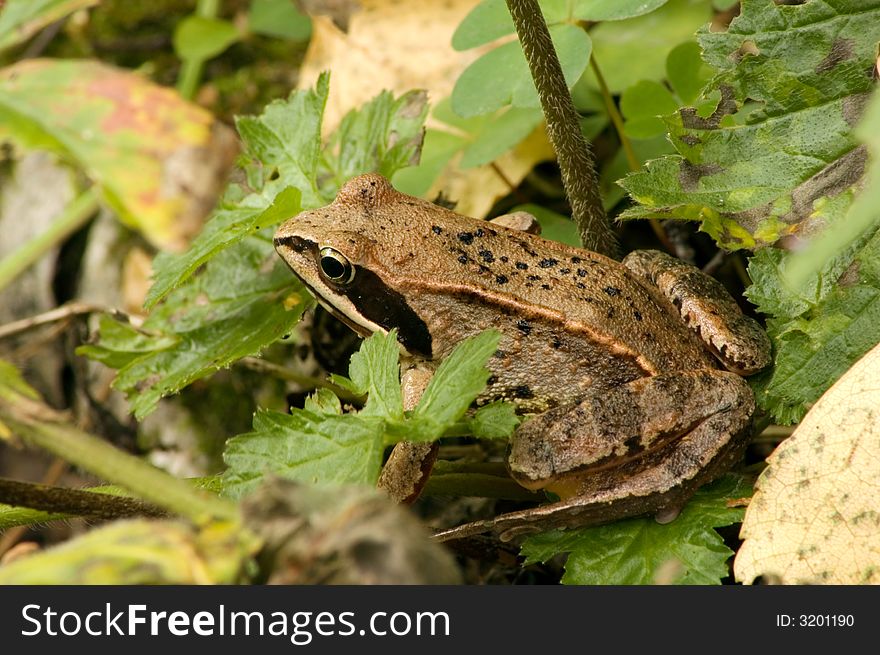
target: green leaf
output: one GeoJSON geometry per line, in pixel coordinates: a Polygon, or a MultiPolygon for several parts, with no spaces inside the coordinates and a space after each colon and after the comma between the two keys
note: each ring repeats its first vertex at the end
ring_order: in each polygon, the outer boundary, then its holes
{"type": "Polygon", "coordinates": [[[287,100],[276,100],[270,103],[259,116],[242,116],[236,118],[236,126],[242,138],[246,155],[252,159],[249,178],[257,180],[251,183],[266,199],[266,206],[282,188],[292,185],[302,193],[302,207],[309,209],[326,204],[330,196],[324,195],[317,185],[318,164],[321,158],[321,126],[329,89],[329,75],[323,72],[318,79],[314,90],[294,91],[287,100]]]}
{"type": "Polygon", "coordinates": [[[368,393],[368,400],[361,414],[368,416],[377,416],[390,419],[403,419],[403,407],[398,360],[400,351],[397,340],[397,331],[393,330],[385,335],[375,333],[363,342],[360,349],[350,359],[349,376],[360,394],[368,393]]]}
{"type": "Polygon", "coordinates": [[[674,521],[663,526],[651,518],[632,519],[596,527],[550,532],[527,537],[520,553],[526,556],[526,563],[545,562],[562,553],[569,553],[562,582],[566,584],[655,584],[660,583],[691,584],[717,584],[728,575],[727,561],[733,553],[714,529],[742,521],[744,509],[727,507],[727,501],[750,495],[752,489],[739,477],[727,476],[698,491],[674,521]]]}
{"type": "Polygon", "coordinates": [[[246,237],[265,228],[274,226],[299,212],[301,208],[300,202],[301,194],[296,188],[285,188],[275,199],[273,203],[261,212],[259,207],[238,206],[220,210],[215,213],[186,253],[179,255],[160,253],[154,262],[155,280],[147,295],[145,306],[151,308],[171,291],[183,283],[202,265],[219,252],[239,242],[246,237]]]}
{"type": "Polygon", "coordinates": [[[175,52],[181,59],[194,60],[207,60],[220,54],[240,38],[240,34],[233,24],[228,21],[195,15],[189,15],[180,22],[175,30],[173,38],[173,44],[175,52]]]}
{"type": "Polygon", "coordinates": [[[306,398],[304,405],[304,410],[315,414],[338,415],[342,415],[342,410],[339,399],[333,392],[326,388],[319,388],[312,394],[306,398]]]}
{"type": "Polygon", "coordinates": [[[112,385],[126,394],[136,417],[141,418],[153,410],[161,397],[174,393],[195,380],[207,376],[241,358],[258,353],[262,348],[287,334],[311,301],[310,297],[271,250],[269,234],[261,234],[247,238],[222,252],[209,261],[204,272],[191,283],[168,296],[165,303],[152,313],[143,326],[143,331],[126,338],[122,332],[110,333],[111,340],[105,341],[103,335],[96,346],[78,348],[78,353],[116,364],[125,362],[112,385]],[[267,256],[274,265],[266,271],[267,256]],[[148,345],[147,338],[153,338],[152,348],[148,345]]]}
{"type": "Polygon", "coordinates": [[[718,73],[704,92],[704,96],[714,91],[722,98],[713,114],[706,116],[686,108],[666,120],[678,155],[650,162],[645,170],[628,177],[621,183],[639,204],[621,216],[701,220],[701,227],[726,249],[753,248],[772,243],[789,234],[808,233],[845,215],[866,160],[851,130],[861,114],[874,83],[871,74],[880,33],[880,0],[778,5],[770,0],[744,0],[740,16],[733,20],[727,32],[701,30],[699,38],[706,60],[718,73]]]}
{"type": "Polygon", "coordinates": [[[327,147],[327,156],[325,162],[332,172],[337,188],[356,175],[375,171],[390,179],[397,170],[418,164],[424,133],[424,121],[427,115],[427,94],[423,91],[411,91],[395,99],[390,92],[384,91],[359,109],[348,112],[327,147]]]}
{"type": "Polygon", "coordinates": [[[491,162],[512,149],[532,133],[537,126],[543,121],[543,112],[539,109],[510,107],[500,115],[487,121],[481,130],[475,134],[476,138],[464,148],[462,158],[458,166],[464,169],[480,166],[491,162]]]}
{"type": "Polygon", "coordinates": [[[574,0],[572,13],[578,20],[601,21],[608,21],[621,20],[643,15],[651,12],[666,4],[667,0],[574,0]]]}
{"type": "Polygon", "coordinates": [[[426,129],[419,165],[402,169],[396,172],[392,179],[394,187],[400,191],[410,195],[424,197],[428,192],[434,182],[452,158],[463,149],[467,141],[464,137],[437,129],[426,129]]]}
{"type": "Polygon", "coordinates": [[[697,100],[702,90],[711,78],[711,69],[702,60],[701,49],[697,41],[687,41],[677,46],[670,51],[666,61],[666,76],[673,90],[683,105],[690,105],[697,100]]]}
{"type": "Polygon", "coordinates": [[[515,28],[504,0],[483,0],[472,9],[457,28],[452,37],[452,47],[458,51],[464,51],[490,42],[498,38],[514,32],[515,28]]]}
{"type": "Polygon", "coordinates": [[[317,414],[304,410],[296,410],[291,415],[259,409],[254,418],[254,431],[229,439],[223,458],[229,468],[224,477],[224,494],[234,497],[241,497],[254,489],[266,474],[313,484],[317,483],[328,484],[356,483],[374,485],[378,479],[384,447],[384,421],[380,418],[354,414],[317,414]]]}
{"type": "Polygon", "coordinates": [[[442,363],[435,372],[412,414],[412,421],[416,426],[410,440],[417,441],[438,439],[442,435],[444,430],[461,418],[480,393],[484,390],[489,376],[489,370],[484,366],[497,347],[501,335],[496,331],[490,330],[464,340],[459,344],[442,363]]]}
{"type": "Polygon", "coordinates": [[[524,211],[534,216],[541,226],[541,235],[547,239],[560,242],[575,247],[580,247],[580,237],[577,227],[571,219],[563,215],[538,205],[529,203],[516,206],[511,211],[524,211]]]}
{"type": "Polygon", "coordinates": [[[505,439],[511,436],[515,428],[519,425],[520,421],[516,414],[516,408],[514,404],[501,401],[495,401],[478,409],[468,423],[468,429],[474,437],[482,439],[505,439]]]}
{"type": "Polygon", "coordinates": [[[675,112],[679,106],[678,102],[664,85],[650,80],[643,80],[625,90],[621,97],[620,108],[626,120],[624,128],[627,135],[632,138],[639,139],[645,139],[664,134],[666,130],[661,117],[675,112]]]}
{"type": "MultiPolygon", "coordinates": [[[[470,65],[457,80],[452,95],[452,108],[460,116],[469,117],[493,112],[508,104],[512,104],[516,107],[539,107],[539,100],[519,41],[513,41],[497,48],[484,55],[470,65]]],[[[573,25],[562,24],[551,27],[550,32],[569,88],[576,82],[586,68],[590,58],[591,44],[590,38],[582,28],[573,25]]]]}
{"type": "Polygon", "coordinates": [[[880,231],[875,230],[873,235],[850,256],[832,260],[798,292],[785,287],[785,259],[793,255],[774,252],[754,258],[749,269],[756,279],[756,285],[749,293],[749,298],[759,303],[759,310],[775,317],[768,321],[768,332],[776,348],[774,368],[756,380],[756,399],[761,407],[771,412],[779,423],[789,423],[799,420],[810,406],[856,361],[880,340],[880,231]],[[781,290],[774,293],[770,290],[775,285],[781,290]]]}
{"type": "Polygon", "coordinates": [[[0,3],[0,51],[23,42],[35,34],[44,27],[78,10],[96,5],[101,0],[8,0],[4,3],[0,3]]]}
{"type": "Polygon", "coordinates": [[[12,398],[16,396],[23,396],[32,400],[39,400],[39,395],[24,379],[21,373],[16,367],[6,360],[0,359],[0,398],[12,398]]]}
{"type": "MultiPolygon", "coordinates": [[[[706,0],[669,0],[666,4],[651,13],[622,21],[603,22],[591,29],[590,34],[593,44],[593,54],[612,93],[617,94],[641,80],[661,81],[665,76],[665,58],[676,45],[693,38],[695,30],[711,21],[712,15],[711,7],[706,0]]],[[[596,84],[591,72],[587,72],[591,80],[596,84]]]]}
{"type": "Polygon", "coordinates": [[[306,41],[310,38],[312,30],[311,20],[308,15],[300,12],[291,0],[252,0],[248,16],[248,27],[253,32],[297,42],[306,41]]]}

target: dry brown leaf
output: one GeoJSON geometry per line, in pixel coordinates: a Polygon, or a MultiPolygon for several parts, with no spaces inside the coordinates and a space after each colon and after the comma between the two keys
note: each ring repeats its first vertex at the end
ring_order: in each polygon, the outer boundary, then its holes
{"type": "MultiPolygon", "coordinates": [[[[441,3],[426,3],[413,0],[362,0],[360,10],[351,14],[348,33],[344,32],[327,16],[313,16],[313,34],[300,74],[299,87],[312,87],[321,71],[331,70],[331,89],[325,112],[324,131],[330,133],[349,110],[361,106],[385,88],[398,95],[415,88],[426,89],[432,106],[449,96],[459,75],[474,60],[493,46],[457,52],[451,46],[452,35],[459,24],[479,0],[447,0],[441,3]]],[[[475,217],[484,217],[497,198],[510,192],[538,162],[554,157],[544,132],[541,128],[514,149],[496,161],[494,170],[490,165],[462,170],[457,165],[458,157],[453,158],[425,196],[432,200],[439,192],[456,203],[456,211],[475,217]]],[[[446,130],[450,127],[428,119],[428,126],[446,130]]]]}
{"type": "Polygon", "coordinates": [[[880,581],[880,451],[880,350],[879,344],[863,357],[819,399],[789,439],[783,442],[768,459],[768,467],[757,482],[755,495],[746,512],[741,534],[745,541],[737,555],[734,568],[737,579],[747,583],[762,575],[775,577],[784,583],[866,584],[880,581]]]}

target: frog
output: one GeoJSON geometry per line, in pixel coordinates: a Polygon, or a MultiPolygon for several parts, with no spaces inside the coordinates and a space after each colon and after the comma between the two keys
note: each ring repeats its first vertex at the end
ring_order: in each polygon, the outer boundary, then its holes
{"type": "MultiPolygon", "coordinates": [[[[486,365],[490,375],[476,405],[502,400],[512,402],[525,418],[510,438],[506,464],[511,477],[522,486],[553,498],[552,502],[453,528],[437,536],[442,542],[490,531],[505,539],[549,529],[592,525],[639,514],[673,515],[698,488],[730,469],[741,458],[751,432],[756,400],[746,378],[770,363],[770,341],[757,321],[745,315],[721,283],[690,265],[660,251],[636,250],[621,260],[540,237],[533,222],[521,215],[489,221],[468,217],[397,190],[381,175],[370,173],[348,180],[328,206],[302,212],[282,223],[274,237],[275,250],[323,307],[362,336],[396,331],[404,374],[405,405],[411,407],[437,367],[462,340],[492,328],[500,334],[498,346],[486,365]]],[[[437,449],[429,444],[397,444],[407,467],[426,478],[437,449]]]]}

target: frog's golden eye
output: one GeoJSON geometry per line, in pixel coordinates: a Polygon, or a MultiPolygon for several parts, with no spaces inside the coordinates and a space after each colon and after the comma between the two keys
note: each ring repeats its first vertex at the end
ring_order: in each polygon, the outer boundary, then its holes
{"type": "Polygon", "coordinates": [[[342,285],[349,284],[354,278],[355,270],[347,258],[338,251],[331,247],[322,247],[319,253],[319,266],[323,275],[331,282],[335,284],[342,285]]]}

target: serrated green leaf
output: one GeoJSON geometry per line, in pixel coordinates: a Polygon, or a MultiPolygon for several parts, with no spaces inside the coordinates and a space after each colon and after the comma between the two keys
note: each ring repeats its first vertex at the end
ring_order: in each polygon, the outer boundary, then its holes
{"type": "Polygon", "coordinates": [[[601,21],[613,21],[636,17],[652,12],[665,4],[669,0],[575,0],[572,9],[572,13],[578,20],[601,21]]]}
{"type": "Polygon", "coordinates": [[[761,407],[771,412],[778,422],[786,424],[799,420],[810,406],[856,361],[880,340],[880,232],[876,231],[852,256],[834,259],[818,274],[811,277],[806,288],[815,292],[813,299],[801,290],[800,295],[790,291],[771,292],[774,286],[785,290],[784,260],[792,255],[776,254],[753,259],[750,268],[759,285],[748,296],[759,303],[760,310],[776,317],[768,321],[768,331],[776,350],[774,368],[756,380],[756,399],[761,407]]]}
{"type": "Polygon", "coordinates": [[[501,401],[495,401],[478,409],[468,423],[468,428],[474,437],[482,439],[505,439],[511,436],[515,428],[519,425],[520,421],[516,414],[516,408],[514,404],[501,401]]]}
{"type": "Polygon", "coordinates": [[[141,418],[153,410],[160,397],[174,393],[195,380],[209,375],[242,357],[258,353],[262,348],[287,334],[311,302],[311,298],[280,261],[275,261],[267,233],[249,237],[220,253],[209,262],[203,274],[168,297],[150,316],[144,324],[142,332],[134,334],[110,333],[111,341],[99,340],[97,346],[88,346],[77,351],[106,361],[127,362],[119,370],[113,386],[126,394],[136,417],[141,418]],[[268,272],[262,266],[268,258],[274,265],[268,272]]]}
{"type": "Polygon", "coordinates": [[[496,349],[500,338],[498,331],[490,330],[460,342],[435,372],[414,411],[409,426],[415,426],[409,440],[413,441],[434,440],[440,437],[446,428],[462,417],[486,385],[490,371],[484,366],[496,349]]]}
{"type": "Polygon", "coordinates": [[[257,207],[247,207],[247,201],[237,206],[218,210],[212,217],[186,253],[179,255],[161,253],[154,261],[154,283],[146,296],[145,307],[149,309],[169,293],[188,279],[197,269],[218,252],[239,242],[246,237],[265,228],[274,226],[299,212],[301,208],[299,190],[289,187],[279,193],[271,205],[261,210],[261,198],[249,198],[257,207]]]}
{"type": "MultiPolygon", "coordinates": [[[[452,106],[455,112],[464,118],[493,112],[508,104],[512,104],[516,107],[538,107],[540,103],[519,41],[512,41],[501,46],[484,55],[470,65],[457,80],[452,95],[452,106]]],[[[574,25],[560,24],[549,28],[568,86],[572,86],[585,70],[590,58],[591,40],[584,30],[574,25]]]]}
{"type": "Polygon", "coordinates": [[[303,410],[316,414],[341,415],[342,411],[339,399],[333,392],[325,388],[320,388],[306,398],[303,410]]]}
{"type": "Polygon", "coordinates": [[[195,15],[190,15],[179,22],[173,36],[173,44],[175,52],[181,59],[198,60],[207,60],[220,54],[240,38],[240,34],[233,24],[226,20],[195,15]]]}
{"type": "Polygon", "coordinates": [[[871,72],[880,35],[880,1],[810,2],[797,5],[778,5],[770,0],[744,0],[741,13],[724,33],[702,29],[699,36],[705,60],[719,72],[703,93],[719,90],[722,98],[715,112],[707,117],[687,108],[667,119],[670,136],[679,154],[650,163],[646,170],[627,177],[622,184],[640,205],[624,213],[622,217],[682,218],[702,221],[702,228],[727,249],[752,248],[773,243],[788,234],[808,232],[843,215],[863,170],[865,158],[853,135],[852,126],[861,114],[873,82],[871,72]]]}
{"type": "Polygon", "coordinates": [[[14,46],[28,39],[44,27],[78,10],[98,4],[99,0],[8,0],[4,3],[0,3],[0,50],[14,46]]]}
{"type": "Polygon", "coordinates": [[[397,170],[418,164],[424,133],[424,121],[427,115],[427,94],[423,91],[410,91],[395,99],[390,92],[384,91],[359,109],[350,111],[344,118],[327,147],[324,164],[331,170],[336,189],[353,176],[363,173],[375,171],[390,179],[397,170]]]}
{"type": "Polygon", "coordinates": [[[727,476],[698,491],[674,521],[663,526],[651,518],[631,519],[597,527],[548,532],[526,538],[521,553],[526,556],[526,563],[545,562],[562,553],[569,553],[562,582],[566,584],[655,584],[659,583],[692,584],[717,584],[728,575],[727,561],[733,553],[714,529],[742,521],[744,509],[727,507],[727,501],[750,495],[752,489],[739,477],[727,476]]]}
{"type": "Polygon", "coordinates": [[[403,419],[403,403],[400,383],[399,358],[399,349],[396,329],[385,335],[375,333],[363,342],[359,350],[350,359],[349,376],[360,394],[368,393],[368,400],[361,414],[368,416],[377,416],[389,419],[403,419]]]}
{"type": "Polygon", "coordinates": [[[329,200],[318,187],[317,180],[318,167],[321,156],[321,126],[329,89],[329,75],[322,72],[317,81],[314,90],[296,91],[286,100],[277,100],[270,103],[259,116],[242,116],[236,118],[236,126],[242,138],[245,152],[254,162],[250,169],[249,182],[253,187],[258,173],[260,182],[256,186],[268,203],[283,188],[291,186],[301,191],[303,208],[309,209],[323,205],[329,200]]]}
{"type": "Polygon", "coordinates": [[[164,335],[148,334],[140,331],[130,324],[121,321],[103,314],[99,319],[98,330],[100,334],[100,343],[82,346],[76,350],[78,355],[85,356],[100,362],[111,368],[120,369],[146,354],[167,349],[172,347],[179,342],[179,337],[169,334],[164,335]]]}
{"type": "Polygon", "coordinates": [[[277,37],[297,42],[309,40],[312,30],[311,20],[308,15],[300,12],[294,3],[289,0],[252,0],[248,16],[248,26],[250,30],[256,33],[277,37]]]}
{"type": "Polygon", "coordinates": [[[229,439],[223,458],[229,468],[224,476],[224,494],[234,497],[241,497],[254,489],[266,474],[309,483],[356,483],[374,485],[378,479],[384,446],[384,421],[380,418],[354,414],[317,414],[304,410],[297,410],[290,415],[261,409],[254,417],[254,431],[229,439]]]}

